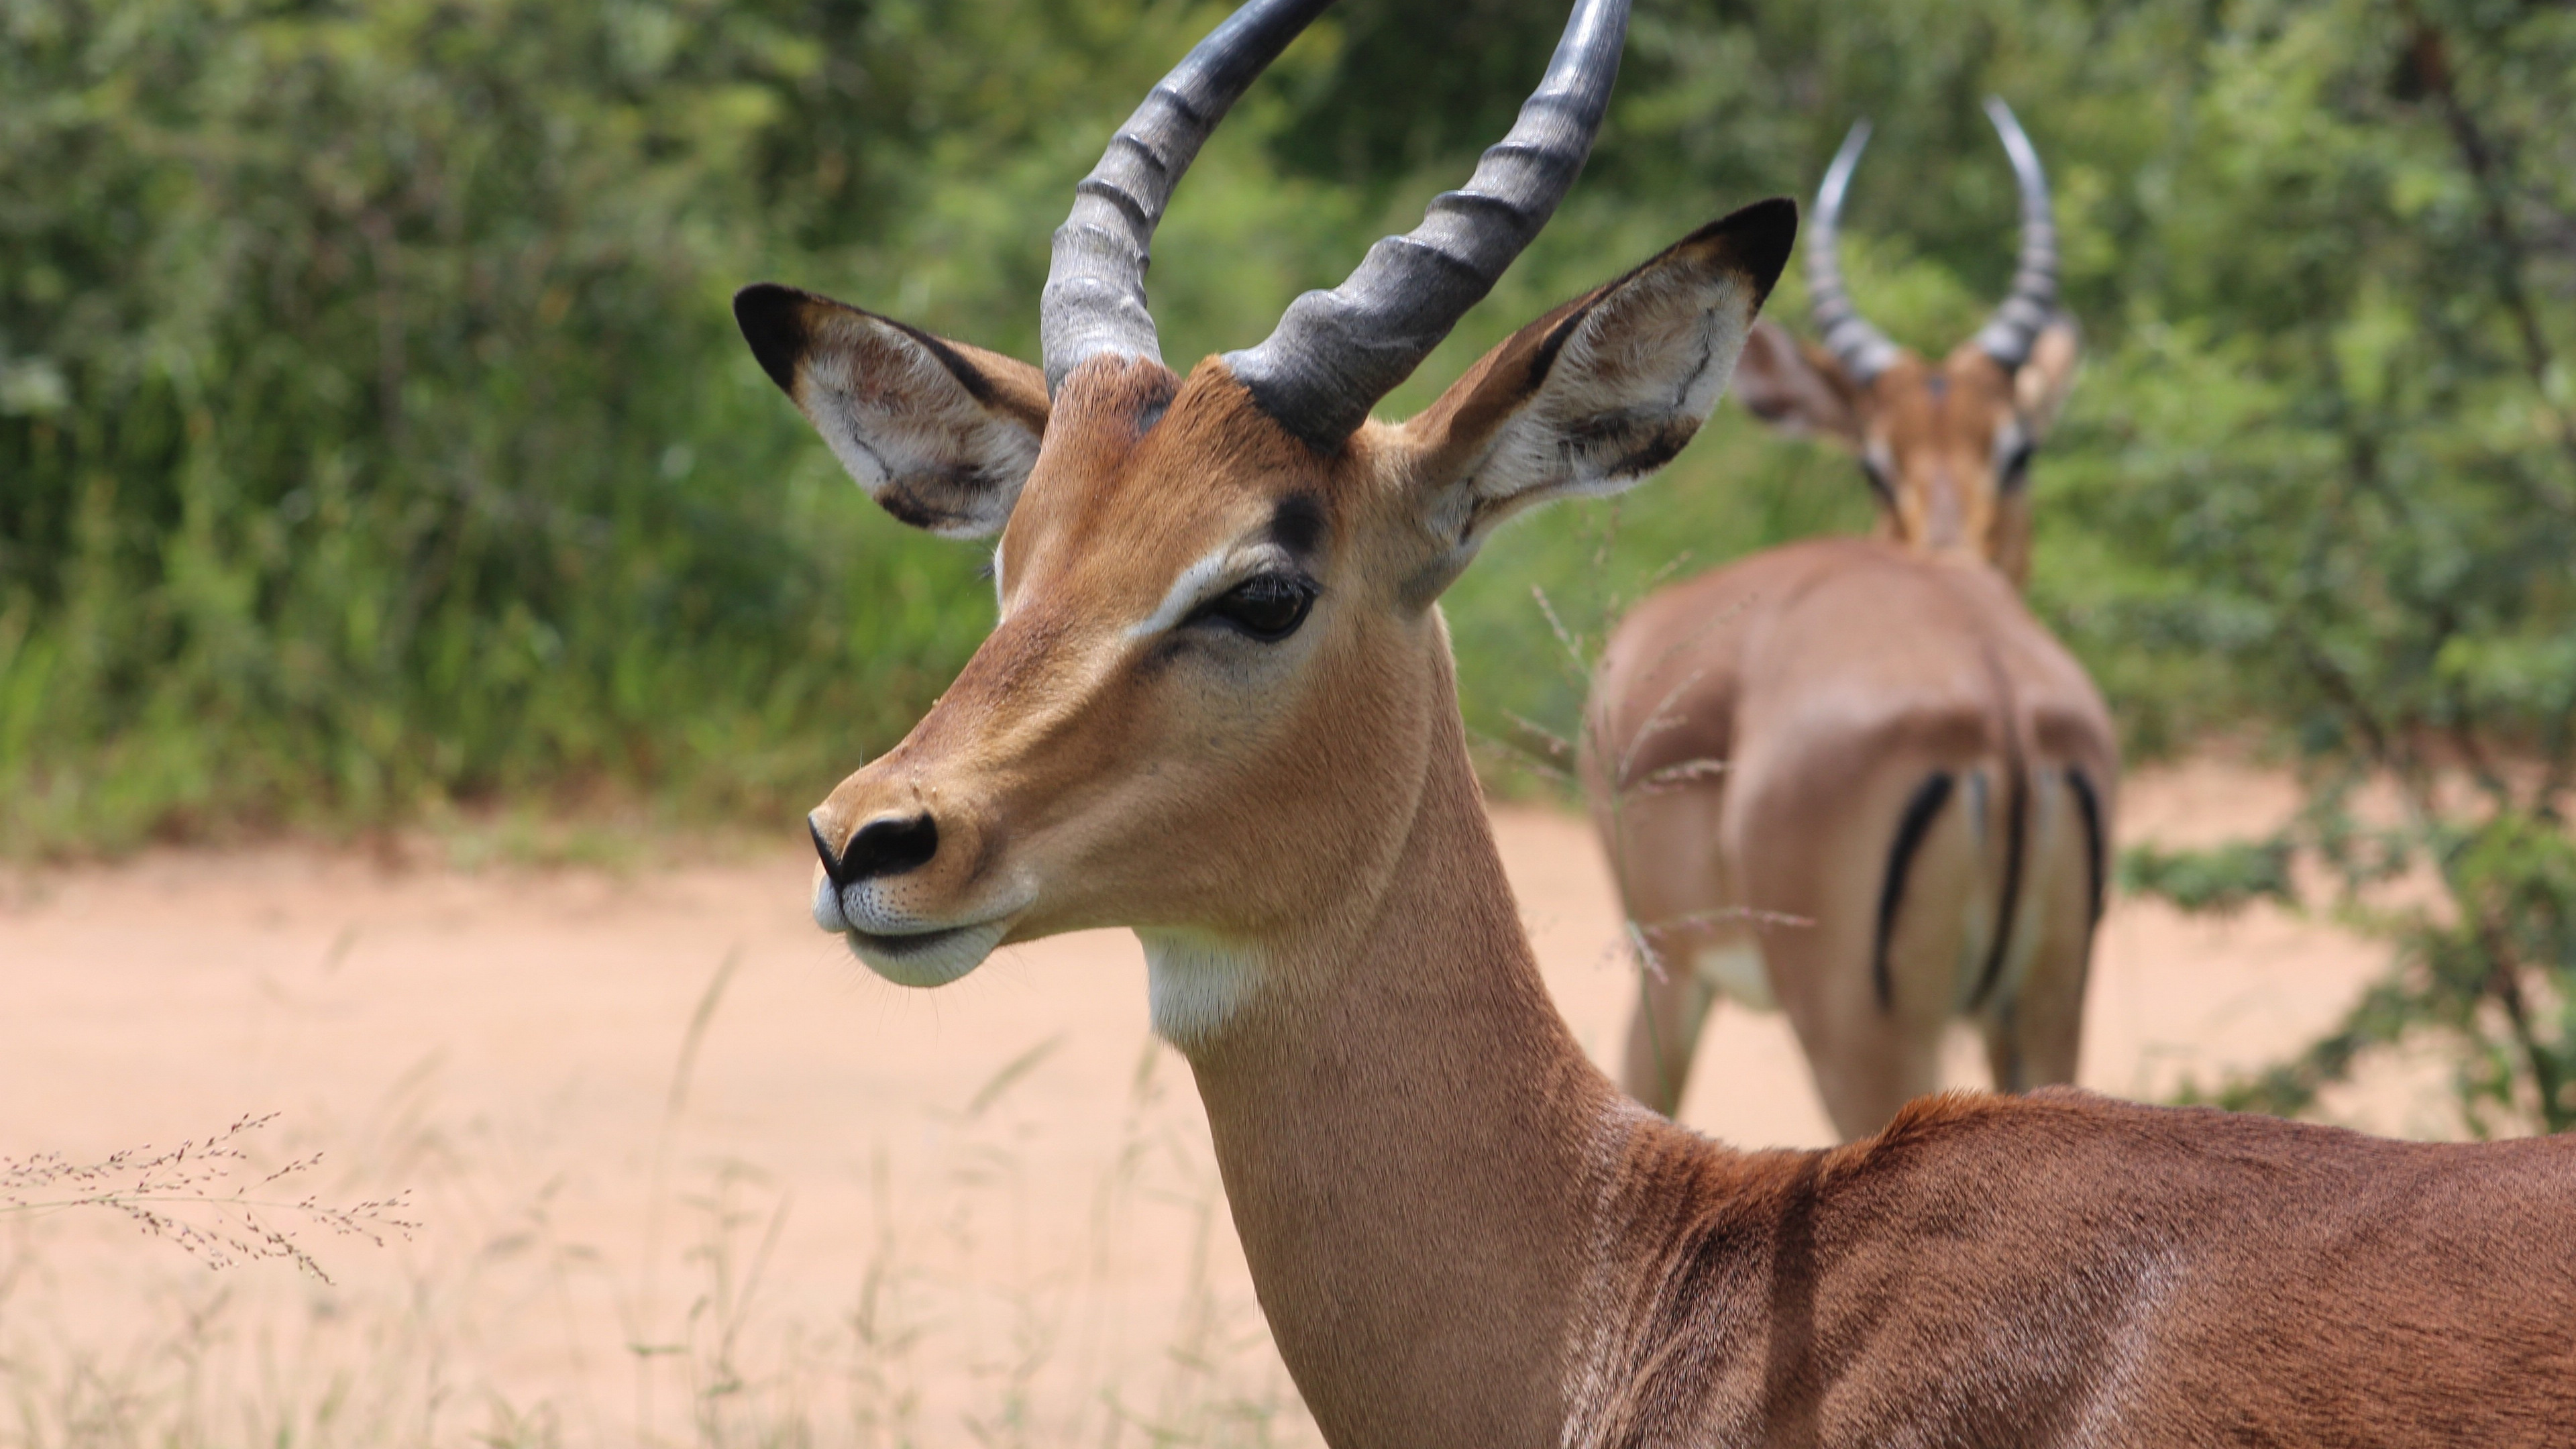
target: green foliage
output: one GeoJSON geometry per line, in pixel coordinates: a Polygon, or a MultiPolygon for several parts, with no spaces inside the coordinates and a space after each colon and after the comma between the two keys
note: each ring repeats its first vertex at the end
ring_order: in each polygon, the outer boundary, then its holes
{"type": "Polygon", "coordinates": [[[881,737],[972,647],[972,586],[921,567],[921,544],[860,528],[788,419],[764,404],[725,319],[726,281],[759,252],[796,78],[814,70],[820,16],[698,7],[589,10],[494,0],[336,9],[165,4],[11,6],[0,56],[0,267],[0,475],[0,794],[8,848],[120,843],[152,829],[241,818],[388,819],[434,799],[599,779],[680,779],[735,800],[803,784],[828,758],[821,721],[881,737]]]}
{"type": "Polygon", "coordinates": [[[2198,184],[2172,198],[2170,302],[2089,380],[2062,508],[2100,562],[2069,621],[2113,677],[2209,681],[2183,709],[2255,716],[2278,724],[2313,778],[2310,804],[2288,837],[2237,851],[2239,865],[2295,850],[2326,866],[2333,908],[2394,947],[2393,973],[2303,1059],[2221,1094],[2238,1105],[2301,1109],[2368,1050],[2427,1032],[2457,1045],[2471,1124],[2575,1126],[2576,936],[2569,932],[2567,800],[2576,742],[2576,435],[2566,360],[2576,288],[2576,148],[2562,121],[2576,95],[2576,25],[2564,10],[2486,5],[2243,5],[2238,42],[2209,52],[2207,81],[2186,113],[2179,155],[2198,184]]]}
{"type": "Polygon", "coordinates": [[[2150,846],[2132,847],[2121,853],[2116,882],[2123,893],[2161,897],[2187,913],[2232,914],[2259,900],[2295,905],[2298,897],[2291,873],[2292,847],[2288,839],[2279,836],[2268,840],[2237,842],[2206,851],[2169,851],[2150,846]]]}
{"type": "Polygon", "coordinates": [[[2221,1105],[2289,1114],[2309,1109],[2326,1088],[2347,1077],[2368,1052],[2431,1034],[2451,1044],[2459,1099],[2468,1125],[2478,1133],[2576,1127],[2576,921],[2576,845],[2560,812],[2528,803],[2509,789],[2451,801],[2433,780],[2402,780],[2398,821],[2373,824],[2354,804],[2357,770],[2321,781],[2296,828],[2262,848],[2286,852],[2294,843],[2329,869],[2341,918],[2394,946],[2393,970],[2367,991],[2334,1029],[2293,1060],[2220,1086],[2213,1095],[2221,1105]]]}

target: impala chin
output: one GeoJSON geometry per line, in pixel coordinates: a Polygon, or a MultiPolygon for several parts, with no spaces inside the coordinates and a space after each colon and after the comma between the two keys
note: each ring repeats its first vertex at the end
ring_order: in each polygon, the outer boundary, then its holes
{"type": "Polygon", "coordinates": [[[853,954],[879,976],[899,986],[930,988],[946,985],[965,976],[982,964],[1006,934],[1010,921],[1006,918],[983,923],[900,934],[878,934],[851,928],[842,933],[853,954]]]}
{"type": "Polygon", "coordinates": [[[842,936],[854,955],[878,975],[898,985],[925,988],[947,985],[976,969],[1003,939],[1022,905],[1016,904],[959,925],[927,921],[887,900],[886,893],[869,882],[838,888],[818,870],[812,912],[817,927],[842,936]]]}

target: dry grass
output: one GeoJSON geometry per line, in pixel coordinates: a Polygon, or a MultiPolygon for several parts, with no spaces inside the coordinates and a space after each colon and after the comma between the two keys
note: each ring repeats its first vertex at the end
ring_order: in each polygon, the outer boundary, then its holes
{"type": "Polygon", "coordinates": [[[321,1164],[318,1152],[264,1170],[252,1160],[251,1137],[276,1119],[277,1115],[241,1116],[220,1130],[158,1151],[149,1144],[118,1151],[96,1162],[76,1162],[55,1151],[18,1159],[0,1155],[0,1218],[30,1221],[61,1212],[96,1211],[121,1217],[148,1237],[164,1240],[213,1271],[265,1260],[283,1261],[327,1285],[331,1277],[299,1235],[313,1229],[383,1247],[389,1236],[407,1239],[419,1224],[403,1216],[405,1193],[340,1205],[311,1194],[293,1195],[298,1182],[321,1164]]]}
{"type": "Polygon", "coordinates": [[[467,1253],[411,1252],[409,1211],[436,1218],[489,1185],[474,1124],[440,1120],[432,1070],[414,1071],[374,1110],[375,1140],[333,1174],[301,1143],[263,1141],[271,1117],[244,1118],[210,1139],[78,1165],[50,1156],[0,1163],[0,1443],[36,1449],[195,1449],[199,1446],[894,1446],[933,1445],[1262,1446],[1316,1441],[1255,1308],[1214,1262],[1232,1244],[1214,1168],[1173,1110],[1170,1062],[1151,1043],[1137,1056],[1114,1152],[1098,1164],[1087,1205],[1065,1203],[1028,1168],[1028,1127],[1007,1108],[1061,1038],[1043,1042],[1004,1065],[963,1102],[918,1123],[939,1151],[908,1174],[881,1143],[871,1162],[864,1275],[837,1319],[819,1322],[774,1302],[795,1174],[701,1148],[687,1113],[699,1053],[739,961],[726,958],[684,1026],[643,1181],[652,1195],[641,1254],[615,1262],[560,1210],[560,1178],[518,1203],[483,1205],[508,1225],[467,1253]],[[1138,1287],[1126,1265],[1185,1254],[1189,1271],[1176,1305],[1138,1287]],[[556,1338],[533,1374],[493,1352],[503,1338],[556,1338]],[[1080,1212],[1078,1252],[1052,1252],[1037,1228],[1080,1212]],[[276,1189],[320,1174],[329,1186],[287,1197],[276,1189]]]}

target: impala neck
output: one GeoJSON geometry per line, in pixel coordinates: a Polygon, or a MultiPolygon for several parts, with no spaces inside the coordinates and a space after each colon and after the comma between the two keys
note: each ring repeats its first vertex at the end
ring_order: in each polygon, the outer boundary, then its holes
{"type": "Polygon", "coordinates": [[[1496,850],[1467,754],[1445,647],[1429,685],[1429,753],[1409,832],[1371,899],[1300,940],[1263,943],[1255,967],[1269,986],[1225,1033],[1190,1049],[1230,1203],[1261,1302],[1285,1361],[1327,1438],[1336,1445],[1556,1445],[1564,1413],[1574,1316],[1596,1271],[1594,1228],[1613,1165],[1641,1116],[1585,1058],[1547,996],[1496,850]]]}

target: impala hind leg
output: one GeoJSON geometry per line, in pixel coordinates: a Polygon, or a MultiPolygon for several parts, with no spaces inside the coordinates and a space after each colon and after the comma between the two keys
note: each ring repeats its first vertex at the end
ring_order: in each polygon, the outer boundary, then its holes
{"type": "Polygon", "coordinates": [[[1903,1105],[1940,1087],[1943,1036],[1958,999],[1965,926],[1985,873],[1976,804],[1985,794],[1958,784],[1974,767],[1911,759],[1881,751],[1872,779],[1818,778],[1730,825],[1731,839],[1743,841],[1748,902],[1778,917],[1761,933],[1770,979],[1797,1032],[1822,1102],[1840,1137],[1850,1140],[1876,1133],[1903,1105]]]}
{"type": "Polygon", "coordinates": [[[1640,962],[1640,999],[1631,1023],[1622,1077],[1622,1088],[1648,1108],[1669,1118],[1677,1115],[1699,1039],[1718,995],[1716,988],[1693,964],[1693,952],[1657,949],[1655,962],[1640,962]]]}
{"type": "Polygon", "coordinates": [[[2019,1094],[2046,1085],[2072,1083],[2076,1078],[2081,1034],[2088,933],[2069,933],[2072,938],[2044,943],[2022,991],[1978,1021],[1996,1091],[2019,1094]]]}
{"type": "Polygon", "coordinates": [[[1877,1133],[1908,1102],[1938,1090],[1941,1077],[1942,1025],[1882,1014],[1839,1022],[1831,1031],[1810,1032],[1794,1018],[1819,1097],[1841,1140],[1850,1141],[1877,1133]]]}
{"type": "Polygon", "coordinates": [[[2017,1093],[2077,1079],[2083,1008],[2103,870],[2102,810],[2088,780],[2078,772],[2044,772],[2039,782],[2030,897],[2016,931],[2015,951],[2028,950],[2029,957],[2008,994],[1979,1020],[1996,1091],[2017,1093]]]}
{"type": "Polygon", "coordinates": [[[1794,921],[1775,923],[1762,932],[1762,949],[1773,985],[1797,1035],[1819,1098],[1842,1141],[1875,1134],[1908,1101],[1938,1089],[1948,1001],[1916,986],[1915,956],[1923,929],[1901,933],[1894,962],[1897,989],[1890,1001],[1879,998],[1872,968],[1875,934],[1871,917],[1857,898],[1864,883],[1874,896],[1875,881],[1855,882],[1849,874],[1816,873],[1810,879],[1828,888],[1802,898],[1781,891],[1771,896],[1794,921]]]}
{"type": "Polygon", "coordinates": [[[1700,1036],[1720,987],[1701,967],[1703,956],[1728,944],[1734,933],[1716,920],[1731,899],[1729,872],[1717,845],[1724,793],[1713,788],[1629,795],[1599,815],[1605,838],[1618,842],[1611,855],[1634,947],[1652,958],[1637,960],[1640,989],[1621,1075],[1621,1087],[1652,1110],[1671,1118],[1679,1108],[1700,1036]]]}

